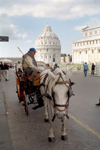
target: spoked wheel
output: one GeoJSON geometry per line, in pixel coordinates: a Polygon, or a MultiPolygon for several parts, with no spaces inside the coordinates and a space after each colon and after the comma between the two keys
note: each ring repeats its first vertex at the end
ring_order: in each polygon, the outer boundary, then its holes
{"type": "Polygon", "coordinates": [[[23,99],[23,91],[21,91],[20,84],[20,80],[16,75],[16,92],[19,100],[19,104],[23,99]]]}
{"type": "Polygon", "coordinates": [[[20,85],[16,85],[16,91],[19,101],[20,104],[23,100],[23,97],[22,99],[23,95],[23,91],[20,91],[20,85]]]}
{"type": "Polygon", "coordinates": [[[19,100],[19,104],[21,102],[20,99],[20,94],[19,85],[16,85],[16,92],[19,100]]]}
{"type": "Polygon", "coordinates": [[[30,114],[28,112],[28,99],[26,94],[25,91],[23,95],[24,107],[26,115],[30,114]]]}

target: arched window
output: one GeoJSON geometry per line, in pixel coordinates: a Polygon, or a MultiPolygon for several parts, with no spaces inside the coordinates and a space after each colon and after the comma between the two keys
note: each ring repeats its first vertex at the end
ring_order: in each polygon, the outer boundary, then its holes
{"type": "Polygon", "coordinates": [[[90,32],[90,37],[92,34],[92,32],[90,32]]]}
{"type": "Polygon", "coordinates": [[[98,53],[100,53],[100,49],[99,48],[98,53]]]}
{"type": "Polygon", "coordinates": [[[95,29],[94,34],[97,34],[97,30],[96,31],[95,29]]]}

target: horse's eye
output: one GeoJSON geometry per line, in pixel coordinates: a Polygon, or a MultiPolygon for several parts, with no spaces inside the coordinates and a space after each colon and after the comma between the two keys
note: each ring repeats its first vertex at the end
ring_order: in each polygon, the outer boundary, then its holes
{"type": "Polygon", "coordinates": [[[53,97],[55,93],[56,92],[52,92],[53,97]]]}
{"type": "Polygon", "coordinates": [[[69,98],[70,93],[68,90],[67,95],[69,98]]]}

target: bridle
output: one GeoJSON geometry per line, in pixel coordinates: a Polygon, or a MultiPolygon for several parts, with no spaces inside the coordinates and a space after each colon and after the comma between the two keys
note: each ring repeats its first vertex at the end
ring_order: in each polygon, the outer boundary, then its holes
{"type": "MultiPolygon", "coordinates": [[[[47,86],[46,84],[46,89],[44,95],[43,93],[42,98],[43,96],[47,97],[51,102],[52,100],[54,104],[54,108],[55,108],[59,111],[61,112],[66,111],[65,117],[66,116],[69,120],[69,116],[67,114],[67,109],[69,105],[70,91],[71,86],[69,85],[71,85],[71,81],[70,80],[68,81],[64,81],[64,80],[61,73],[59,73],[59,77],[57,81],[55,82],[55,86],[58,84],[65,84],[65,85],[68,89],[68,93],[67,91],[68,97],[66,103],[67,104],[62,105],[55,103],[55,99],[54,95],[55,93],[53,91],[53,87],[51,91],[52,91],[51,95],[50,96],[47,92],[49,83],[50,83],[50,78],[49,80],[47,86]],[[59,108],[57,107],[64,107],[64,109],[62,110],[59,108]],[[62,81],[59,81],[61,77],[62,81]]],[[[47,80],[48,74],[45,74],[44,78],[43,83],[42,82],[40,86],[44,86],[45,88],[45,81],[47,80]]],[[[55,113],[52,119],[53,122],[56,116],[55,113]]]]}
{"type": "MultiPolygon", "coordinates": [[[[54,109],[56,107],[57,110],[61,112],[66,111],[67,107],[68,109],[69,103],[69,93],[68,96],[66,103],[67,104],[61,105],[56,103],[55,100],[53,89],[52,90],[52,94],[54,105],[54,109]],[[64,109],[63,110],[57,107],[64,107],[64,109]]],[[[66,84],[70,84],[70,81],[64,81],[64,80],[61,73],[59,73],[59,77],[55,84],[55,86],[58,84],[65,84],[65,85],[68,89],[68,93],[69,91],[69,86],[66,84]],[[62,81],[59,81],[60,78],[62,78],[62,81]]]]}

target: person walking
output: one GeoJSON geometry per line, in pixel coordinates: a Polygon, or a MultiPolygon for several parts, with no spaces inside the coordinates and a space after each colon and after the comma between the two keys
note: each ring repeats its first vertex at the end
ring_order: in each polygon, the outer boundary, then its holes
{"type": "Polygon", "coordinates": [[[91,69],[91,74],[94,75],[95,66],[93,62],[92,64],[91,69]]]}
{"type": "Polygon", "coordinates": [[[4,72],[4,75],[5,81],[10,81],[8,79],[9,71],[9,67],[7,63],[4,63],[4,70],[3,68],[4,72]]]}
{"type": "Polygon", "coordinates": [[[88,68],[87,62],[86,61],[83,67],[84,67],[84,76],[86,77],[87,76],[87,72],[88,68]]]}
{"type": "Polygon", "coordinates": [[[4,63],[0,62],[0,82],[1,80],[1,75],[3,75],[3,64],[4,63]]]}
{"type": "Polygon", "coordinates": [[[94,105],[100,106],[100,97],[99,99],[99,103],[98,103],[94,105]]]}
{"type": "Polygon", "coordinates": [[[19,60],[15,67],[16,72],[18,72],[18,71],[22,72],[22,62],[21,64],[19,60]]]}

